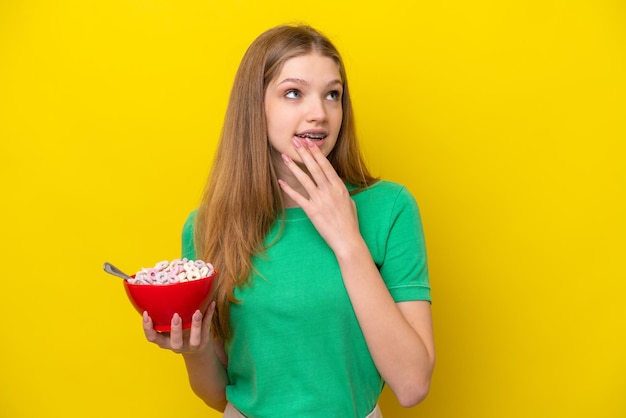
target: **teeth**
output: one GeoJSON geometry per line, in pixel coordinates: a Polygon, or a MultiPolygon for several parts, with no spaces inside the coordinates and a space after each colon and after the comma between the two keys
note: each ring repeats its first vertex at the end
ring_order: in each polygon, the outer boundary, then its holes
{"type": "Polygon", "coordinates": [[[308,133],[304,134],[297,134],[296,136],[303,138],[307,138],[319,140],[325,138],[325,135],[323,134],[317,134],[308,133]]]}

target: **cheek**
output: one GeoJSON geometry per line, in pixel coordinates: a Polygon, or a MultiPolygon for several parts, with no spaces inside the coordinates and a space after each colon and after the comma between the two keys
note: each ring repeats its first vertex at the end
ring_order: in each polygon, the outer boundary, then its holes
{"type": "Polygon", "coordinates": [[[333,109],[333,114],[338,122],[340,124],[341,124],[343,116],[343,109],[340,104],[336,109],[333,109]]]}
{"type": "Polygon", "coordinates": [[[343,119],[343,114],[341,110],[339,110],[336,115],[334,121],[334,123],[336,126],[337,131],[339,131],[341,127],[343,119]]]}
{"type": "Polygon", "coordinates": [[[275,113],[270,111],[271,112],[266,112],[266,125],[268,137],[271,139],[276,139],[280,134],[281,128],[281,124],[275,115],[275,113]]]}
{"type": "Polygon", "coordinates": [[[291,118],[290,113],[285,109],[278,106],[272,106],[266,108],[265,113],[266,124],[268,131],[279,132],[286,130],[286,126],[291,118]]]}

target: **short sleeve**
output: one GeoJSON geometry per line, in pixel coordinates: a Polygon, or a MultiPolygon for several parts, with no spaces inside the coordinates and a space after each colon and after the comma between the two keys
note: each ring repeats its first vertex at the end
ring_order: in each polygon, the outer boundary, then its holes
{"type": "Polygon", "coordinates": [[[195,260],[196,256],[194,241],[194,226],[196,211],[191,212],[183,226],[182,235],[182,257],[192,260],[195,260]]]}
{"type": "Polygon", "coordinates": [[[397,196],[390,215],[388,232],[383,263],[380,266],[380,272],[395,302],[415,300],[424,300],[431,301],[429,277],[424,234],[418,205],[414,198],[406,188],[402,187],[397,196]]]}

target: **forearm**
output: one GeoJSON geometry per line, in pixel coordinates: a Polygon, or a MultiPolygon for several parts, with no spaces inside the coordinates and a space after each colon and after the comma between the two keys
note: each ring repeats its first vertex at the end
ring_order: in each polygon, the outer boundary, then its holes
{"type": "Polygon", "coordinates": [[[336,254],[346,288],[372,357],[382,377],[395,393],[400,403],[405,406],[410,406],[420,402],[427,395],[434,364],[434,350],[430,326],[430,313],[428,309],[428,318],[411,318],[411,323],[390,295],[372,259],[365,242],[361,239],[355,239],[336,254]]]}
{"type": "Polygon", "coordinates": [[[195,394],[203,400],[210,407],[223,412],[226,405],[225,389],[228,382],[227,372],[211,344],[206,349],[201,352],[189,353],[184,353],[183,356],[189,379],[190,385],[195,394]]]}

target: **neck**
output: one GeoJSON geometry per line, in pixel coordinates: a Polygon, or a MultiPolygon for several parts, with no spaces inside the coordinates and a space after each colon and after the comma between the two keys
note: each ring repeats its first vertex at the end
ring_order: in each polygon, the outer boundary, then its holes
{"type": "MultiPolygon", "coordinates": [[[[291,188],[308,199],[308,194],[304,188],[290,170],[285,165],[280,156],[273,155],[273,161],[274,169],[278,179],[285,181],[291,188]]],[[[284,207],[289,208],[299,207],[299,205],[288,195],[281,189],[281,191],[284,207]]],[[[300,165],[300,168],[304,170],[308,175],[308,171],[304,167],[300,165]]]]}

